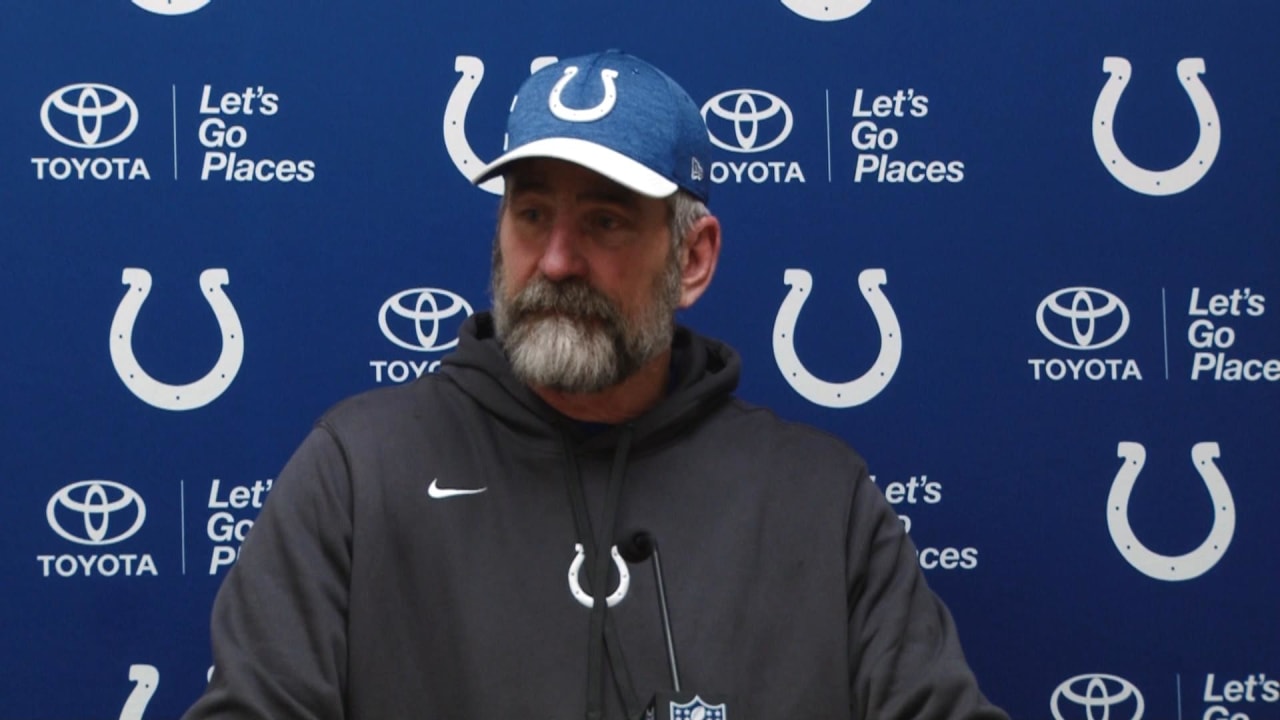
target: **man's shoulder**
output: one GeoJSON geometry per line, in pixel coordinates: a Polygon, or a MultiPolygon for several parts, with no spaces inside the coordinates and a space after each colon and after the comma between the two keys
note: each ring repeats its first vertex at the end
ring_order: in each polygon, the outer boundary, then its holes
{"type": "Polygon", "coordinates": [[[432,422],[443,414],[439,410],[440,403],[454,390],[453,383],[433,373],[407,384],[371,389],[343,399],[326,411],[316,423],[339,438],[370,433],[385,434],[398,432],[432,422]]]}
{"type": "Polygon", "coordinates": [[[724,409],[724,431],[738,439],[734,445],[740,447],[754,447],[759,451],[774,454],[784,454],[792,458],[808,458],[821,462],[836,460],[855,466],[867,466],[863,457],[843,439],[832,433],[808,424],[783,418],[770,408],[754,404],[734,396],[724,409]]]}

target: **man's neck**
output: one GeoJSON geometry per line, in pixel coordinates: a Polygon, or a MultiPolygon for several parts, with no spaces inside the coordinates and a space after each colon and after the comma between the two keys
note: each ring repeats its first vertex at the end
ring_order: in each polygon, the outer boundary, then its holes
{"type": "Polygon", "coordinates": [[[666,393],[670,374],[671,351],[668,349],[642,366],[639,370],[620,383],[595,393],[567,393],[539,386],[531,388],[537,395],[552,407],[566,416],[582,422],[617,424],[636,418],[657,404],[666,393]]]}

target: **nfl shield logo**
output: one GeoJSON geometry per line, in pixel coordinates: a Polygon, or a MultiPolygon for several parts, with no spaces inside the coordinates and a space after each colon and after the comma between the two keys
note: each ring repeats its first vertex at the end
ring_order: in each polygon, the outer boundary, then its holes
{"type": "Polygon", "coordinates": [[[670,720],[726,720],[726,705],[723,703],[713,706],[706,703],[698,695],[693,700],[684,704],[679,704],[674,701],[670,703],[670,720]]]}

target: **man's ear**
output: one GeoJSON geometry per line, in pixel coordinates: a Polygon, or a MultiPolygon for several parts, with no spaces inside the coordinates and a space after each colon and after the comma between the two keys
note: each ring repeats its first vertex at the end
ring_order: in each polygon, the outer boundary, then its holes
{"type": "Polygon", "coordinates": [[[711,282],[718,260],[721,244],[721,226],[716,216],[708,215],[697,220],[690,229],[681,248],[681,294],[678,308],[683,309],[691,307],[703,294],[711,282]]]}

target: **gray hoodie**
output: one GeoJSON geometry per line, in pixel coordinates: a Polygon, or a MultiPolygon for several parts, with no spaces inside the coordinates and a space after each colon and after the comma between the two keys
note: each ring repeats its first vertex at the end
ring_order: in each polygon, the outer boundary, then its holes
{"type": "Polygon", "coordinates": [[[949,612],[925,584],[914,548],[857,454],[838,439],[733,398],[741,362],[733,349],[680,328],[675,336],[672,389],[658,406],[624,426],[583,426],[556,413],[513,377],[486,314],[468,320],[457,351],[443,361],[440,372],[405,386],[376,390],[342,402],[323,417],[284,469],[215,602],[211,629],[216,670],[207,690],[185,718],[451,718],[483,720],[637,717],[653,693],[671,688],[653,571],[615,558],[610,547],[641,527],[658,539],[683,689],[726,702],[725,720],[836,718],[867,720],[1007,720],[982,696],[965,661],[949,612]]]}

